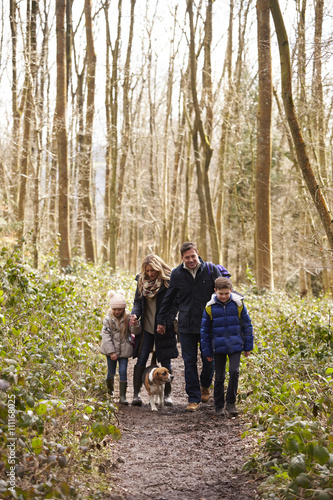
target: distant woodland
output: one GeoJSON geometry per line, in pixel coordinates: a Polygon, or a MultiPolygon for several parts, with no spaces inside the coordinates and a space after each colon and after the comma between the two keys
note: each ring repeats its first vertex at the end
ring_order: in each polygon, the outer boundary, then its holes
{"type": "Polygon", "coordinates": [[[303,296],[333,291],[333,227],[331,211],[333,204],[333,41],[332,30],[333,4],[327,0],[113,0],[42,0],[1,0],[0,51],[1,116],[0,169],[0,240],[2,245],[23,242],[35,268],[41,265],[43,255],[55,251],[62,269],[69,269],[75,257],[94,264],[108,263],[112,271],[121,268],[136,273],[145,254],[156,252],[172,266],[178,264],[180,243],[195,240],[201,257],[227,267],[235,284],[251,280],[260,289],[287,289],[303,296]]]}

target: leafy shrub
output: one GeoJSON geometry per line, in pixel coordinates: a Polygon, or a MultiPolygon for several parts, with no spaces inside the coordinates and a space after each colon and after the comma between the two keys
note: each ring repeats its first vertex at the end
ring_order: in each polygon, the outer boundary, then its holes
{"type": "Polygon", "coordinates": [[[33,270],[23,258],[23,251],[18,245],[12,251],[3,247],[0,254],[1,287],[0,292],[0,458],[0,498],[12,498],[11,485],[15,482],[16,498],[83,498],[82,474],[97,467],[100,454],[92,452],[107,435],[117,440],[121,435],[116,426],[115,407],[107,395],[104,385],[105,371],[105,362],[99,351],[101,325],[107,306],[107,291],[111,288],[125,288],[131,301],[135,286],[133,277],[124,273],[117,273],[111,276],[106,266],[94,267],[86,265],[77,259],[68,274],[60,274],[56,258],[46,259],[42,271],[33,270]]]}
{"type": "Polygon", "coordinates": [[[247,391],[239,397],[244,399],[245,411],[252,415],[252,423],[249,432],[255,432],[259,439],[260,451],[254,454],[245,467],[261,470],[266,478],[262,484],[263,498],[332,498],[333,488],[333,346],[333,334],[331,324],[332,300],[325,297],[303,300],[296,297],[290,297],[284,292],[265,293],[262,297],[254,295],[246,299],[255,328],[256,345],[253,355],[244,362],[248,365],[243,368],[242,378],[247,391]]]}

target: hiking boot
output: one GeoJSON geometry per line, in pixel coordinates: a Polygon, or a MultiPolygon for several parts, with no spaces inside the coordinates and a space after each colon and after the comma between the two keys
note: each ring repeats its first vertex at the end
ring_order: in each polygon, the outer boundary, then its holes
{"type": "Polygon", "coordinates": [[[210,392],[210,388],[202,387],[201,387],[201,402],[205,403],[209,401],[211,395],[210,392]]]}
{"type": "Polygon", "coordinates": [[[239,414],[238,410],[235,405],[236,404],[226,403],[226,412],[227,412],[229,416],[234,417],[238,415],[239,414]]]}
{"type": "Polygon", "coordinates": [[[216,408],[215,411],[215,415],[218,416],[223,416],[225,415],[225,411],[224,408],[216,408]]]}
{"type": "Polygon", "coordinates": [[[192,402],[187,405],[189,406],[187,406],[185,411],[193,412],[198,410],[200,406],[200,403],[192,402]]]}

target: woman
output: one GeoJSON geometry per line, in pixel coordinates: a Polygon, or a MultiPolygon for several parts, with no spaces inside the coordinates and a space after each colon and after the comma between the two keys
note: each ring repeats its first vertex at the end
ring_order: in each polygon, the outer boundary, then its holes
{"type": "MultiPolygon", "coordinates": [[[[140,391],[142,383],[142,377],[150,353],[153,349],[155,342],[155,348],[157,361],[164,367],[171,371],[171,364],[170,360],[177,357],[178,353],[176,335],[174,329],[174,321],[179,308],[176,299],[171,308],[167,319],[166,332],[162,334],[157,333],[156,328],[157,326],[156,319],[165,294],[169,285],[171,270],[169,266],[158,256],[154,254],[149,254],[143,260],[140,274],[136,278],[138,283],[134,301],[134,305],[131,314],[131,323],[135,326],[140,318],[142,329],[142,333],[136,337],[136,343],[133,357],[138,359],[134,369],[134,377],[133,381],[134,393],[132,405],[141,406],[142,402],[140,395],[140,391]]],[[[171,384],[166,382],[164,402],[168,406],[172,406],[173,403],[170,395],[171,391],[171,384]]]]}

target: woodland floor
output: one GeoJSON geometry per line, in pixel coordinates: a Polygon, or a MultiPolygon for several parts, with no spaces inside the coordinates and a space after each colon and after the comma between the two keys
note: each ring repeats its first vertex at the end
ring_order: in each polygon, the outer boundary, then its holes
{"type": "MultiPolygon", "coordinates": [[[[122,435],[121,439],[112,446],[112,466],[108,474],[110,493],[105,496],[106,500],[241,500],[258,499],[256,479],[253,475],[242,471],[242,466],[254,446],[254,441],[247,437],[242,440],[241,435],[245,428],[246,416],[231,418],[215,416],[213,398],[194,413],[186,412],[187,398],[185,391],[183,361],[181,356],[172,362],[174,377],[172,388],[173,407],[167,407],[154,413],[150,409],[148,394],[143,387],[141,394],[143,402],[142,407],[128,406],[120,406],[118,411],[119,425],[122,435]]],[[[132,402],[132,379],[134,360],[130,359],[128,371],[128,402],[132,402]]]]}

